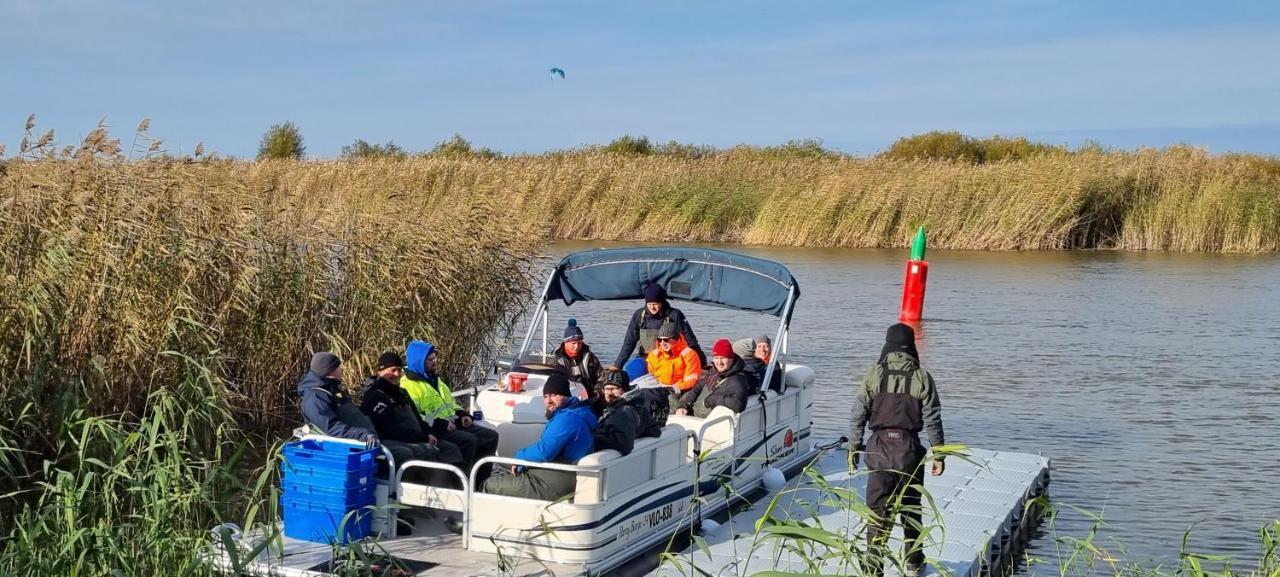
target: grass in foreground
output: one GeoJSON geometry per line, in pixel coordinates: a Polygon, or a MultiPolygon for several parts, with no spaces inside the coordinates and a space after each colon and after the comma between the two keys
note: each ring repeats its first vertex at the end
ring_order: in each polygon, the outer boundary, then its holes
{"type": "Polygon", "coordinates": [[[272,504],[259,483],[262,461],[274,441],[300,422],[293,388],[312,350],[334,350],[346,359],[355,386],[381,351],[418,337],[434,341],[445,351],[445,370],[461,385],[491,346],[486,336],[510,326],[530,291],[529,269],[543,233],[491,215],[497,204],[480,197],[436,204],[372,178],[346,182],[289,172],[289,165],[168,162],[149,157],[152,146],[142,146],[142,159],[128,162],[104,131],[94,131],[79,147],[52,157],[30,157],[0,165],[0,478],[0,574],[150,575],[202,570],[192,562],[211,525],[272,504]]]}

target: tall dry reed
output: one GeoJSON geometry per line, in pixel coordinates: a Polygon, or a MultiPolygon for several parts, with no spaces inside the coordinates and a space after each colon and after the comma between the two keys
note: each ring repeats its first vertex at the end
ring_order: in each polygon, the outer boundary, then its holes
{"type": "Polygon", "coordinates": [[[370,173],[291,163],[186,162],[156,157],[162,149],[147,137],[135,139],[132,162],[105,130],[95,130],[80,146],[58,150],[43,138],[25,141],[19,156],[0,165],[0,574],[38,558],[51,573],[101,574],[121,567],[112,564],[160,549],[171,552],[125,568],[127,575],[164,573],[189,561],[209,524],[251,504],[244,490],[249,468],[229,455],[266,453],[282,432],[300,423],[294,387],[312,351],[335,350],[345,359],[355,385],[381,351],[420,337],[441,346],[445,371],[462,384],[490,345],[489,335],[513,322],[530,291],[532,263],[545,231],[491,216],[498,199],[476,194],[442,204],[420,190],[390,187],[370,173]]]}
{"type": "Polygon", "coordinates": [[[1037,155],[1018,160],[980,164],[939,161],[780,156],[733,150],[691,158],[658,155],[644,156],[588,152],[494,159],[429,157],[404,161],[293,165],[294,179],[324,174],[336,179],[373,179],[440,205],[480,198],[499,203],[503,219],[545,226],[554,238],[642,241],[732,242],[795,246],[890,247],[905,245],[920,224],[930,229],[930,245],[941,248],[1014,250],[1027,249],[1110,248],[1141,250],[1252,252],[1280,250],[1280,160],[1254,156],[1214,156],[1183,146],[1162,151],[1116,152],[1093,151],[1037,155]]]}

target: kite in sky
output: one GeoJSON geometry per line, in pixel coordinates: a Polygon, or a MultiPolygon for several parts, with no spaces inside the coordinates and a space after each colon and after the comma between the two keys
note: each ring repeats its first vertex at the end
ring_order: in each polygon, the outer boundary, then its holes
{"type": "Polygon", "coordinates": [[[551,68],[549,72],[552,79],[558,78],[563,79],[565,78],[565,73],[563,69],[559,68],[551,68]]]}

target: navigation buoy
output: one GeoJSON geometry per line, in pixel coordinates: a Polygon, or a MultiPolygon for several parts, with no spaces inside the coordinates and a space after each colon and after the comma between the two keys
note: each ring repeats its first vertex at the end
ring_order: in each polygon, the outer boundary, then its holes
{"type": "Polygon", "coordinates": [[[899,321],[906,323],[921,320],[925,293],[928,269],[928,262],[924,261],[926,240],[924,226],[919,226],[911,245],[910,258],[907,263],[899,321]]]}
{"type": "Polygon", "coordinates": [[[782,489],[786,483],[786,479],[782,471],[774,467],[768,467],[763,474],[763,483],[766,489],[770,491],[777,491],[782,489]]]}

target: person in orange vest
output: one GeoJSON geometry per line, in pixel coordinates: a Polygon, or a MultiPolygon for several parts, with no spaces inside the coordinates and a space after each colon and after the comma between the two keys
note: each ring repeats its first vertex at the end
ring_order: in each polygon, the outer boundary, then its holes
{"type": "Polygon", "coordinates": [[[674,323],[666,322],[660,328],[653,350],[649,352],[646,361],[648,372],[653,375],[659,383],[673,388],[673,397],[678,398],[678,394],[692,389],[698,382],[702,368],[698,354],[687,346],[678,326],[674,323]]]}

